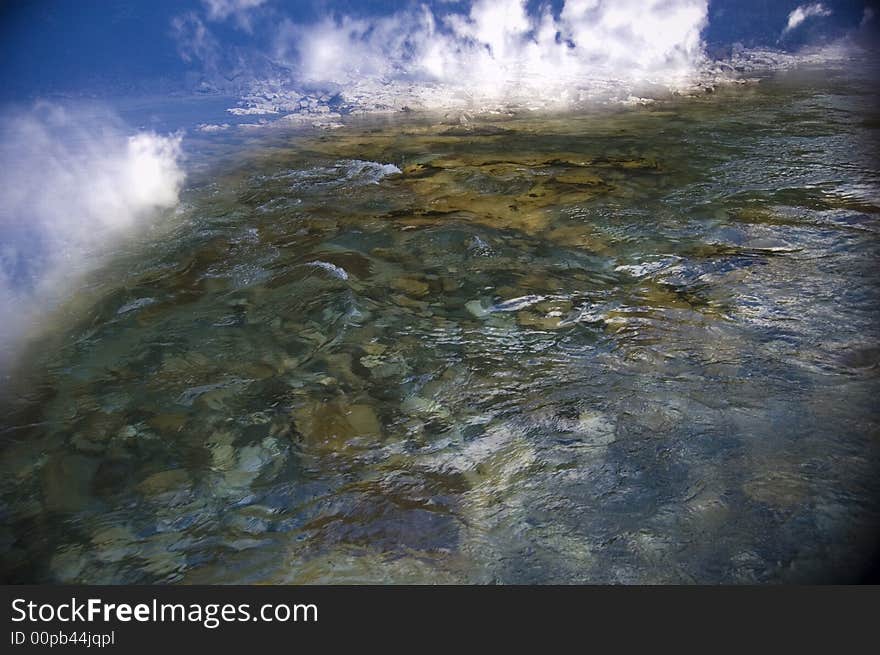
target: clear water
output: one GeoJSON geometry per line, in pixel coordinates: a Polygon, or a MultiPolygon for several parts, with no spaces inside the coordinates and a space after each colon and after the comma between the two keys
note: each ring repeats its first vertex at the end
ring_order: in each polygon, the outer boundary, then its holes
{"type": "Polygon", "coordinates": [[[357,120],[340,130],[263,136],[204,147],[206,161],[178,212],[164,217],[161,230],[138,236],[81,286],[24,356],[5,393],[0,478],[4,579],[17,582],[299,583],[304,582],[692,583],[857,580],[871,561],[878,527],[880,354],[876,265],[880,249],[880,177],[876,157],[880,122],[872,83],[830,69],[643,107],[559,116],[499,116],[465,121],[423,116],[357,120]]]}

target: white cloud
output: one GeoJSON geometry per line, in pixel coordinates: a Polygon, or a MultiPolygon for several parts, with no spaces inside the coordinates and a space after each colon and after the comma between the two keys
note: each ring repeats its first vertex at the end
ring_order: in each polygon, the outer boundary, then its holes
{"type": "Polygon", "coordinates": [[[556,95],[561,101],[575,89],[588,87],[595,81],[651,82],[674,85],[688,78],[704,58],[700,34],[707,21],[707,0],[568,0],[557,19],[547,9],[535,16],[528,13],[525,0],[476,0],[467,14],[436,14],[426,6],[371,20],[344,17],[326,18],[314,25],[302,26],[286,20],[274,38],[274,57],[292,67],[299,78],[308,82],[335,84],[355,94],[377,82],[422,81],[445,85],[476,97],[503,99],[556,95]]]}
{"type": "Polygon", "coordinates": [[[193,11],[185,14],[174,17],[171,22],[172,33],[175,38],[178,48],[178,52],[183,60],[187,62],[200,61],[208,68],[214,68],[219,56],[220,47],[216,40],[200,18],[193,11]]]}
{"type": "Polygon", "coordinates": [[[32,111],[4,117],[0,145],[0,168],[3,172],[3,183],[0,187],[0,231],[5,236],[0,253],[0,313],[5,317],[0,327],[0,361],[35,316],[61,298],[77,276],[92,269],[115,243],[157,210],[175,205],[185,176],[179,164],[181,136],[163,136],[148,131],[127,135],[123,126],[109,115],[69,111],[53,105],[41,104],[32,111]]]}
{"type": "Polygon", "coordinates": [[[251,12],[265,4],[266,0],[201,0],[207,12],[207,20],[222,21],[233,18],[237,26],[249,33],[252,31],[251,12]]]}
{"type": "Polygon", "coordinates": [[[784,35],[801,25],[807,18],[814,17],[824,17],[832,15],[832,11],[826,7],[821,3],[813,3],[799,6],[789,14],[787,23],[782,33],[784,35]]]}
{"type": "Polygon", "coordinates": [[[205,133],[209,133],[220,132],[230,129],[230,125],[228,123],[218,124],[203,123],[198,125],[197,125],[196,129],[201,132],[205,133]]]}
{"type": "Polygon", "coordinates": [[[265,0],[202,0],[208,13],[209,19],[216,20],[223,20],[235,14],[241,14],[265,4],[265,0]]]}

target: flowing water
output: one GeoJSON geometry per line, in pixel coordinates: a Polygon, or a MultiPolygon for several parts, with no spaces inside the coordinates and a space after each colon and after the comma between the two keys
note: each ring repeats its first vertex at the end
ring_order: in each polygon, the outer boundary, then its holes
{"type": "Polygon", "coordinates": [[[337,131],[285,132],[203,144],[213,163],[194,177],[181,206],[150,233],[140,234],[85,280],[22,357],[5,393],[0,478],[4,577],[10,581],[115,583],[558,582],[673,583],[858,580],[875,548],[880,490],[877,398],[880,391],[876,262],[880,253],[880,175],[876,160],[880,122],[871,82],[832,70],[774,76],[755,84],[644,106],[545,116],[527,114],[463,118],[419,115],[354,119],[337,131]]]}

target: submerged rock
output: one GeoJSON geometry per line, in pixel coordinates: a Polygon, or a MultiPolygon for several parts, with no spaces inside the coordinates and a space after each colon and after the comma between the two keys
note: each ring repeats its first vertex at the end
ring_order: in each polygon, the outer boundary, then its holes
{"type": "Polygon", "coordinates": [[[413,395],[405,398],[401,405],[401,409],[406,413],[417,416],[431,418],[448,419],[451,415],[449,410],[435,400],[426,398],[419,396],[413,395]]]}
{"type": "Polygon", "coordinates": [[[394,288],[398,289],[411,296],[420,297],[426,296],[429,292],[430,287],[427,282],[413,277],[401,277],[394,280],[391,283],[394,288]]]}
{"type": "Polygon", "coordinates": [[[49,511],[72,512],[82,509],[92,501],[91,490],[92,481],[99,464],[97,459],[71,454],[57,454],[52,456],[43,468],[43,500],[46,507],[49,511]]]}
{"type": "Polygon", "coordinates": [[[286,462],[288,451],[287,447],[278,439],[274,437],[266,437],[262,441],[236,449],[228,464],[221,481],[215,488],[221,495],[240,493],[245,490],[259,478],[266,479],[270,478],[277,473],[286,462]]]}
{"type": "Polygon", "coordinates": [[[372,405],[358,403],[350,404],[340,400],[326,402],[317,402],[297,409],[294,413],[296,427],[306,444],[322,450],[340,451],[350,447],[355,439],[362,438],[373,440],[382,437],[382,426],[372,405]]]}
{"type": "Polygon", "coordinates": [[[588,410],[584,410],[579,414],[577,424],[577,430],[590,445],[599,446],[606,446],[616,440],[616,428],[615,424],[610,417],[602,413],[588,410]]]}
{"type": "Polygon", "coordinates": [[[488,317],[491,313],[491,308],[484,305],[483,301],[477,299],[466,302],[465,307],[470,314],[477,318],[482,319],[488,317]]]}
{"type": "Polygon", "coordinates": [[[802,476],[782,471],[773,471],[766,474],[752,478],[743,484],[743,490],[747,496],[753,500],[786,510],[791,509],[806,499],[809,489],[807,483],[802,476]]]}
{"type": "Polygon", "coordinates": [[[218,431],[211,435],[206,444],[210,454],[210,462],[212,470],[221,471],[228,470],[234,465],[235,457],[235,450],[233,443],[235,438],[233,434],[227,431],[218,431]]]}
{"type": "Polygon", "coordinates": [[[149,426],[160,432],[171,433],[179,432],[185,424],[188,418],[186,414],[178,413],[165,413],[158,414],[150,418],[147,422],[149,426]]]}
{"type": "Polygon", "coordinates": [[[187,563],[186,548],[191,540],[179,533],[158,533],[141,541],[138,553],[139,563],[139,568],[150,576],[150,581],[157,583],[171,583],[179,580],[187,563]]]}
{"type": "Polygon", "coordinates": [[[127,526],[118,525],[103,528],[92,535],[93,555],[100,561],[106,563],[113,563],[118,562],[130,556],[137,554],[138,550],[138,539],[127,526]]]}
{"type": "Polygon", "coordinates": [[[173,470],[161,471],[151,475],[138,484],[138,490],[143,494],[147,496],[155,496],[184,490],[190,486],[191,482],[188,474],[185,470],[179,469],[171,469],[173,470]]]}
{"type": "Polygon", "coordinates": [[[360,364],[370,372],[370,376],[374,378],[381,379],[400,377],[404,376],[407,372],[408,368],[405,360],[399,355],[394,354],[390,355],[367,355],[360,358],[360,364]]]}
{"type": "Polygon", "coordinates": [[[120,413],[94,412],[78,425],[77,430],[71,438],[71,444],[79,450],[85,453],[92,454],[102,453],[107,448],[110,441],[117,435],[124,424],[124,416],[120,413]]]}
{"type": "Polygon", "coordinates": [[[88,559],[82,547],[78,545],[69,545],[61,548],[55,552],[52,556],[49,563],[49,569],[57,582],[68,584],[74,583],[78,581],[79,577],[88,564],[88,559]]]}
{"type": "Polygon", "coordinates": [[[532,328],[540,330],[555,330],[561,327],[561,317],[550,315],[543,315],[533,311],[523,311],[517,313],[517,323],[521,326],[527,328],[532,328]]]}

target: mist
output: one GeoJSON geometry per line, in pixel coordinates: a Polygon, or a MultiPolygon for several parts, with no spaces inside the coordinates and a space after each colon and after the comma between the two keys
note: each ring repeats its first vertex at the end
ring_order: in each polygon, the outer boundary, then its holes
{"type": "Polygon", "coordinates": [[[137,227],[146,224],[157,211],[174,206],[185,177],[181,164],[181,136],[128,130],[110,112],[65,108],[45,102],[30,108],[6,113],[0,133],[0,164],[4,171],[4,184],[0,189],[0,311],[6,319],[0,324],[1,364],[35,318],[60,303],[79,277],[98,266],[116,243],[137,227]]]}

